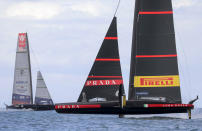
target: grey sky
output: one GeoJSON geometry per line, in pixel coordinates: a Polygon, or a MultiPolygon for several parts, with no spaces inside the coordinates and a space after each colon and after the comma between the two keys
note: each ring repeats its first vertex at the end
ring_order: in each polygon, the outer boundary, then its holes
{"type": "MultiPolygon", "coordinates": [[[[36,74],[39,67],[47,85],[54,102],[67,102],[76,101],[83,86],[94,60],[102,42],[113,16],[118,0],[33,0],[0,0],[0,46],[1,44],[0,53],[0,107],[4,102],[11,105],[11,96],[13,83],[15,56],[17,41],[17,36],[19,32],[28,32],[29,41],[31,48],[32,73],[34,93],[35,93],[36,81],[36,74]]],[[[202,48],[202,27],[202,17],[201,13],[202,9],[202,0],[173,0],[174,10],[174,17],[178,55],[183,102],[186,103],[197,95],[202,94],[201,74],[202,56],[201,50],[202,48]]],[[[124,78],[125,89],[128,93],[128,83],[132,34],[132,28],[134,8],[134,4],[135,0],[122,0],[117,14],[118,20],[118,24],[119,46],[122,70],[124,78]]],[[[202,108],[202,102],[200,101],[196,105],[202,108]]]]}

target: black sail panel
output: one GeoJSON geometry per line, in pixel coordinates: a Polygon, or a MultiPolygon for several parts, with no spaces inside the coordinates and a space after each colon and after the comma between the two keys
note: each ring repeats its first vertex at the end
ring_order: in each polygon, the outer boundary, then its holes
{"type": "Polygon", "coordinates": [[[118,46],[117,28],[116,17],[114,17],[106,35],[92,67],[84,86],[78,99],[78,102],[83,102],[104,101],[118,101],[118,97],[119,85],[123,83],[121,70],[119,53],[118,46]]]}
{"type": "Polygon", "coordinates": [[[176,48],[175,39],[175,34],[174,30],[173,17],[172,5],[171,0],[136,0],[136,5],[134,21],[133,38],[132,46],[131,63],[130,77],[129,90],[129,100],[142,100],[146,102],[149,101],[159,101],[167,103],[181,103],[181,98],[179,77],[176,48]]]}

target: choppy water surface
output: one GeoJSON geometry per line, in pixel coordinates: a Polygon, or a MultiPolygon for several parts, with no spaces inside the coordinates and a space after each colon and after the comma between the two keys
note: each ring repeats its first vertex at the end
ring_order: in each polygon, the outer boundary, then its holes
{"type": "Polygon", "coordinates": [[[133,130],[142,131],[167,131],[165,130],[172,131],[176,130],[179,131],[202,131],[202,109],[197,109],[193,111],[193,120],[187,120],[187,114],[182,114],[178,115],[174,114],[170,115],[160,115],[156,116],[152,115],[148,116],[126,116],[126,118],[119,118],[115,115],[83,115],[63,114],[59,114],[54,111],[37,111],[39,112],[31,111],[0,111],[0,130],[5,131],[47,131],[45,130],[52,131],[76,130],[80,131],[87,130],[92,131],[96,130],[105,131],[111,131],[124,130],[131,131],[129,130],[135,131],[133,130]]]}

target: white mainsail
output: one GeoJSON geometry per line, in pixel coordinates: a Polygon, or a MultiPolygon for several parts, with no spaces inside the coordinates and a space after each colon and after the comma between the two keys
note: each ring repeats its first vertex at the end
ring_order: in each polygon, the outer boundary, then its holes
{"type": "Polygon", "coordinates": [[[30,58],[29,49],[29,45],[28,40],[27,33],[19,33],[18,38],[17,48],[16,55],[15,67],[14,76],[13,92],[12,97],[12,103],[13,105],[24,104],[33,104],[32,89],[32,84],[31,71],[30,58]]]}

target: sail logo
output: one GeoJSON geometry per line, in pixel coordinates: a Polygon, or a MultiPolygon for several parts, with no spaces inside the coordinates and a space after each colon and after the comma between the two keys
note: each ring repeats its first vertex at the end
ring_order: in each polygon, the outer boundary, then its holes
{"type": "Polygon", "coordinates": [[[58,109],[62,108],[65,109],[65,108],[68,109],[76,108],[80,108],[79,105],[60,105],[62,106],[57,106],[58,109]]]}
{"type": "Polygon", "coordinates": [[[174,81],[173,83],[173,78],[169,77],[167,78],[140,78],[140,85],[173,85],[174,81]]]}
{"type": "Polygon", "coordinates": [[[16,84],[27,84],[29,82],[27,81],[16,81],[16,84]]]}
{"type": "Polygon", "coordinates": [[[73,109],[86,108],[99,108],[102,106],[97,104],[95,105],[57,105],[56,104],[55,109],[73,109]]]}
{"type": "Polygon", "coordinates": [[[119,85],[123,83],[123,80],[87,80],[85,84],[85,86],[98,86],[111,85],[119,85]]]}
{"type": "Polygon", "coordinates": [[[180,85],[179,76],[177,75],[173,75],[169,76],[135,76],[134,79],[134,87],[179,87],[180,85]]]}
{"type": "Polygon", "coordinates": [[[26,45],[26,37],[25,33],[20,33],[19,36],[19,47],[23,47],[23,49],[26,45]]]}

